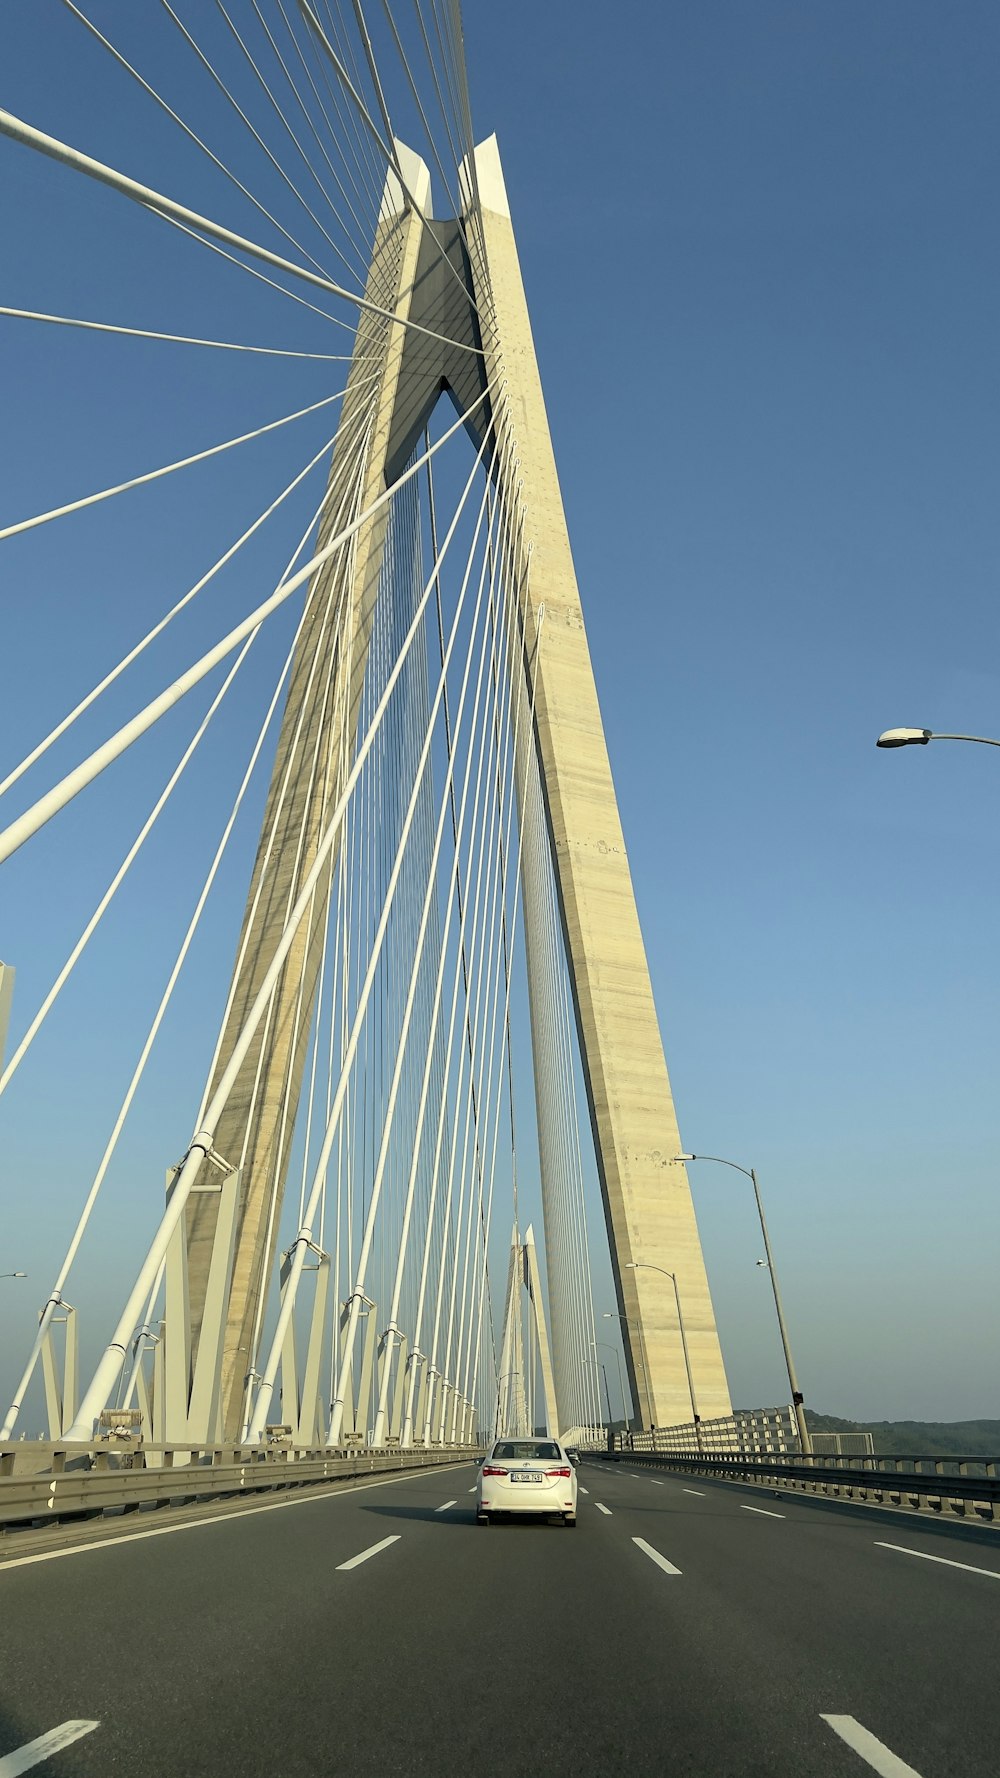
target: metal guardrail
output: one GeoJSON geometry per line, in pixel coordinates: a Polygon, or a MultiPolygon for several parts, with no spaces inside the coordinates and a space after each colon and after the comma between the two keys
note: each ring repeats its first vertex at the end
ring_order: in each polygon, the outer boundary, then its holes
{"type": "Polygon", "coordinates": [[[744,1482],[874,1504],[995,1522],[1000,1516],[1000,1482],[997,1461],[991,1458],[939,1458],[923,1455],[888,1457],[748,1457],[741,1454],[698,1453],[655,1453],[629,1450],[588,1453],[599,1460],[663,1469],[714,1479],[744,1482]]]}
{"type": "Polygon", "coordinates": [[[111,1512],[124,1513],[273,1490],[290,1489],[381,1473],[441,1466],[478,1459],[480,1449],[467,1446],[419,1450],[300,1451],[274,1446],[186,1448],[104,1445],[51,1445],[47,1467],[30,1469],[15,1467],[19,1455],[24,1463],[24,1445],[0,1446],[0,1534],[20,1528],[57,1523],[69,1518],[98,1518],[111,1512]]]}

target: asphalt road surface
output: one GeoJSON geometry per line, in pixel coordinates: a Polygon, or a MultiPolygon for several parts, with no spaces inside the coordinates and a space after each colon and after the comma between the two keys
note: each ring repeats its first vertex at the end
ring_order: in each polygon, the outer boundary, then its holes
{"type": "Polygon", "coordinates": [[[589,1462],[582,1465],[578,1528],[518,1521],[482,1528],[473,1519],[473,1465],[404,1477],[333,1495],[307,1495],[188,1525],[132,1518],[98,1547],[0,1560],[0,1778],[37,1770],[42,1778],[205,1778],[363,1774],[386,1778],[470,1778],[478,1774],[650,1778],[996,1778],[1000,1768],[1000,1536],[976,1528],[942,1528],[911,1517],[776,1498],[767,1492],[589,1462]]]}

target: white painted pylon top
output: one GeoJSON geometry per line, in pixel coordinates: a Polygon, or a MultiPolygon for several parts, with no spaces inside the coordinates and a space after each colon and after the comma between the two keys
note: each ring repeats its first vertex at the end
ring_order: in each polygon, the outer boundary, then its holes
{"type": "MultiPolygon", "coordinates": [[[[479,196],[483,209],[510,218],[510,211],[496,135],[492,135],[474,148],[474,155],[479,196]]],[[[474,194],[468,168],[467,159],[463,159],[459,169],[460,191],[464,213],[472,208],[474,194]]]]}
{"type": "MultiPolygon", "coordinates": [[[[431,218],[431,182],[428,168],[419,155],[395,137],[394,147],[400,171],[411,195],[425,218],[431,218]]],[[[404,214],[410,205],[394,169],[390,168],[386,179],[379,216],[380,225],[404,214]]]]}

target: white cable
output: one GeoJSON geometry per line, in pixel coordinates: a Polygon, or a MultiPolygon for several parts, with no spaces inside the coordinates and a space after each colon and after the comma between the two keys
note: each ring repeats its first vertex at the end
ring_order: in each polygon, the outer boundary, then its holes
{"type": "Polygon", "coordinates": [[[5,1091],[123,881],[168,801],[240,668],[258,632],[254,632],[247,639],[177,764],[105,891],[6,1066],[0,1074],[0,1096],[5,1091]]]}
{"type": "MultiPolygon", "coordinates": [[[[196,40],[167,0],[161,0],[162,6],[229,105],[236,113],[285,186],[341,259],[345,256],[323,227],[305,198],[232,93],[196,40]]],[[[359,244],[345,231],[346,236],[360,264],[367,256],[366,248],[359,249],[359,244]]]]}
{"type": "Polygon", "coordinates": [[[335,435],[325,443],[304,468],[282,491],[272,503],[165,615],[117,664],[0,783],[0,795],[4,794],[72,725],[120,675],[124,672],[167,627],[171,622],[204,588],[297,486],[331,448],[334,442],[335,435]]]}
{"type": "MultiPolygon", "coordinates": [[[[328,193],[308,159],[295,133],[237,28],[231,19],[222,0],[216,0],[217,7],[240,47],[261,88],[308,172],[336,219],[339,226],[347,230],[328,193]]],[[[347,260],[311,206],[286,175],[287,180],[315,225],[341,259],[347,260]]],[[[368,255],[355,247],[355,255],[362,277],[368,255]]]]}
{"type": "MultiPolygon", "coordinates": [[[[253,7],[281,69],[333,179],[345,197],[336,167],[330,158],[313,118],[303,100],[296,82],[291,74],[257,1],[251,0],[253,7]]],[[[341,227],[349,234],[348,226],[334,204],[323,182],[317,175],[286,119],[281,113],[285,127],[295,144],[307,168],[341,227]]],[[[368,256],[366,252],[361,258],[363,276],[368,256]]],[[[315,94],[315,88],[304,62],[303,64],[315,94]]],[[[355,223],[362,226],[351,208],[355,223]]],[[[296,48],[298,43],[293,39],[296,48]]]]}
{"type": "MultiPolygon", "coordinates": [[[[38,1333],[27,1365],[0,1433],[0,1442],[10,1438],[47,1332],[77,1253],[160,1028],[220,865],[277,705],[281,690],[290,667],[298,637],[297,633],[288,652],[267,712],[193,913],[89,1191],[61,1267],[41,1314],[38,1333]]],[[[143,1322],[148,1324],[161,1280],[158,1274],[143,1322]]]]}
{"type": "Polygon", "coordinates": [[[490,393],[488,385],[469,410],[449,428],[426,454],[421,456],[352,523],[328,542],[292,579],[284,582],[248,616],[137,715],[0,834],[0,863],[18,848],[149,729],[270,615],[298,590],[324,562],[330,559],[373,515],[392,499],[394,492],[416,473],[424,461],[442,447],[468,420],[490,393]]]}
{"type": "MultiPolygon", "coordinates": [[[[138,1277],[91,1382],[80,1403],[68,1438],[90,1437],[94,1419],[114,1386],[140,1309],[182,1215],[204,1156],[211,1150],[216,1126],[235,1084],[320,875],[341,831],[343,816],[420,625],[431,590],[430,582],[389,676],[380,702],[364,739],[296,903],[199,1128],[195,1131],[166,1209],[138,1277]]],[[[483,450],[490,434],[484,433],[483,450]]]]}
{"type": "Polygon", "coordinates": [[[331,354],[284,349],[188,336],[124,326],[0,305],[0,315],[110,334],[233,351],[257,355],[308,360],[319,362],[350,362],[351,354],[331,354]]]}
{"type": "MultiPolygon", "coordinates": [[[[379,1447],[384,1435],[391,1370],[395,1347],[395,1328],[400,1304],[420,1152],[426,1097],[434,1054],[433,1035],[436,1028],[444,977],[445,950],[442,940],[419,1109],[415,1118],[411,1159],[387,1327],[380,1392],[376,1414],[373,1443],[379,1447]]],[[[444,794],[427,873],[427,883],[417,936],[410,991],[402,1023],[396,1069],[400,1069],[406,1049],[413,998],[423,960],[428,920],[435,897],[439,856],[446,820],[450,810],[454,776],[454,753],[448,761],[444,794]]],[[[480,582],[456,719],[456,736],[464,709],[472,663],[472,651],[478,627],[485,582],[486,554],[480,582]]],[[[487,484],[459,598],[463,601],[471,572],[489,492],[487,484]]],[[[456,879],[452,874],[445,920],[445,932],[449,923],[456,879]]],[[[480,675],[484,664],[488,626],[484,628],[480,675]]]]}
{"type": "MultiPolygon", "coordinates": [[[[283,1151],[288,1119],[288,1091],[283,1094],[281,1122],[271,1176],[271,1187],[261,1269],[261,1286],[257,1291],[254,1324],[249,1348],[248,1383],[255,1373],[258,1346],[266,1303],[262,1272],[272,1248],[276,1218],[279,1212],[279,1185],[283,1170],[283,1151]]],[[[320,746],[327,726],[327,714],[342,650],[344,633],[349,617],[345,592],[347,581],[343,578],[336,598],[331,594],[324,620],[324,633],[331,614],[340,624],[334,646],[329,651],[329,667],[311,762],[305,808],[310,808],[318,770],[320,746]]],[[[323,650],[321,633],[310,670],[309,683],[302,701],[293,746],[289,751],[279,804],[268,840],[268,857],[275,836],[294,757],[306,712],[311,706],[310,688],[323,650]]],[[[257,1105],[269,1033],[277,998],[275,993],[268,1007],[264,1035],[260,1046],[252,1095],[244,1127],[244,1141],[239,1164],[245,1165],[257,1105]]],[[[302,824],[286,897],[285,918],[289,917],[307,829],[302,824]]],[[[292,1054],[295,1050],[308,957],[307,942],[296,999],[292,1054]]],[[[227,1014],[242,963],[245,945],[249,942],[253,927],[252,917],[245,922],[244,941],[230,991],[227,1014]]],[[[266,875],[266,862],[259,872],[253,907],[254,915],[266,875]]],[[[325,787],[318,823],[322,832],[329,804],[325,787]]],[[[362,492],[360,476],[353,490],[350,503],[356,508],[362,492]]],[[[314,909],[311,903],[307,922],[311,928],[314,909]]],[[[368,459],[365,449],[358,460],[363,463],[368,459]]],[[[244,1418],[249,1399],[249,1392],[244,1405],[244,1418]]],[[[328,788],[328,768],[324,780],[328,788]]]]}
{"type": "Polygon", "coordinates": [[[379,306],[359,294],[313,272],[136,181],[121,172],[42,132],[5,110],[0,108],[0,133],[108,186],[168,221],[185,225],[197,233],[225,243],[280,270],[352,303],[360,309],[474,355],[482,356],[480,349],[448,338],[379,306]]]}
{"type": "MultiPolygon", "coordinates": [[[[196,1121],[200,1125],[211,1091],[211,1084],[216,1071],[235,994],[254,925],[267,869],[277,837],[278,828],[291,782],[309,700],[328,624],[335,615],[334,602],[328,598],[324,612],[323,624],[310,668],[305,697],[301,702],[295,728],[287,748],[282,778],[266,838],[262,831],[258,846],[259,872],[256,865],[257,882],[252,899],[244,918],[244,925],[215,1049],[206,1078],[206,1083],[196,1121]]],[[[335,471],[322,500],[302,534],[299,545],[290,560],[293,565],[316,523],[321,520],[325,509],[338,484],[335,471]]],[[[349,485],[341,490],[334,523],[340,523],[355,497],[356,490],[349,485]]],[[[301,622],[305,622],[318,591],[318,581],[310,590],[301,622]]],[[[367,452],[371,423],[369,419],[360,454],[362,459],[367,452]]]]}
{"type": "Polygon", "coordinates": [[[121,493],[152,482],[174,472],[211,458],[239,445],[256,439],[342,399],[346,391],[342,390],[319,401],[248,432],[186,457],[71,502],[0,529],[0,541],[21,534],[46,523],[92,506],[121,493]]]}
{"type": "MultiPolygon", "coordinates": [[[[474,810],[482,809],[482,820],[475,814],[470,845],[467,877],[471,892],[464,902],[473,909],[472,928],[468,943],[469,979],[475,984],[475,1004],[471,1019],[465,1006],[470,1043],[460,1046],[458,1079],[455,1090],[456,1113],[449,1148],[448,1177],[429,1361],[429,1385],[425,1406],[423,1437],[425,1445],[431,1441],[433,1415],[443,1411],[443,1393],[451,1335],[440,1353],[440,1330],[446,1290],[453,1302],[464,1212],[464,1194],[460,1193],[450,1250],[448,1244],[454,1198],[455,1169],[463,1098],[465,1103],[465,1130],[461,1176],[465,1173],[469,1120],[474,1102],[475,1036],[479,1026],[487,973],[484,963],[487,920],[483,918],[488,900],[483,877],[484,858],[493,858],[498,808],[488,788],[492,781],[492,766],[484,773],[484,765],[492,759],[492,747],[495,740],[499,676],[492,673],[492,713],[490,725],[484,727],[474,797],[474,810]],[[434,1400],[438,1380],[442,1384],[440,1401],[434,1400]],[[452,1260],[450,1288],[447,1277],[449,1256],[452,1260]],[[469,1087],[464,1087],[467,1060],[469,1068],[469,1087]],[[480,784],[484,793],[480,806],[480,784]]],[[[442,1104],[434,1165],[438,1167],[445,1108],[442,1104]]],[[[491,564],[491,605],[494,584],[491,564]]],[[[491,631],[495,646],[495,628],[491,631]]]]}
{"type": "MultiPolygon", "coordinates": [[[[249,1428],[249,1437],[253,1441],[262,1435],[270,1402],[283,1339],[293,1311],[296,1291],[306,1253],[312,1238],[312,1225],[346,1091],[348,1070],[356,1050],[388,922],[429,753],[446,670],[446,663],[438,686],[423,747],[377,929],[363,989],[348,1048],[348,1056],[325,1135],[304,1220],[293,1248],[283,1301],[249,1428]]],[[[381,1179],[373,1187],[351,1303],[350,1321],[334,1408],[330,1443],[338,1442],[348,1367],[353,1349],[368,1256],[381,1179]]],[[[437,567],[450,545],[487,444],[488,432],[484,438],[442,548],[437,567]]],[[[433,572],[417,610],[422,617],[433,585],[433,572]]],[[[463,602],[460,598],[450,641],[449,656],[454,643],[463,602]]]]}
{"type": "MultiPolygon", "coordinates": [[[[338,144],[343,155],[343,143],[338,143],[337,130],[327,111],[308,64],[303,54],[299,41],[286,12],[283,0],[278,0],[278,8],[299,61],[314,96],[315,101],[331,140],[338,144]]],[[[343,199],[361,236],[366,239],[371,239],[372,227],[361,223],[346,187],[337,170],[326,154],[325,149],[321,149],[343,199]]],[[[367,198],[373,205],[376,211],[381,202],[381,188],[366,177],[363,191],[357,179],[353,180],[355,194],[367,198]]],[[[343,127],[344,119],[339,107],[335,105],[339,122],[343,127]]],[[[348,171],[344,155],[345,171],[348,171]]]]}
{"type": "Polygon", "coordinates": [[[474,311],[478,313],[475,299],[429,225],[429,217],[419,204],[402,171],[393,140],[386,144],[366,105],[354,86],[345,68],[333,48],[308,0],[298,0],[299,10],[313,30],[331,61],[345,89],[358,107],[363,120],[392,170],[408,203],[425,228],[428,239],[435,248],[440,261],[460,289],[474,311]]]}
{"type": "MultiPolygon", "coordinates": [[[[183,132],[215,166],[253,205],[260,215],[273,225],[289,244],[297,249],[319,272],[323,272],[322,265],[259,201],[231,170],[127,60],[72,0],[62,0],[63,4],[108,51],[116,62],[125,70],[179,127],[183,132]]],[[[331,242],[344,264],[349,264],[343,253],[331,242]]]]}

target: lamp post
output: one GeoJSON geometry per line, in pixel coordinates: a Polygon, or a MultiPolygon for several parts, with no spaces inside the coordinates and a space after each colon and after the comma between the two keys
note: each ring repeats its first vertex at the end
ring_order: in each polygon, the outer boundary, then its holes
{"type": "Polygon", "coordinates": [[[629,1425],[629,1416],[626,1401],[626,1396],[621,1356],[617,1348],[605,1342],[599,1342],[595,1340],[589,1342],[594,1349],[599,1348],[612,1351],[617,1361],[623,1414],[623,1430],[629,1425]]]}
{"type": "Polygon", "coordinates": [[[928,729],[908,728],[895,728],[884,731],[877,739],[876,746],[883,749],[890,749],[914,745],[925,745],[932,740],[945,740],[969,742],[1000,747],[1000,739],[971,735],[935,732],[928,729]]]}
{"type": "Polygon", "coordinates": [[[697,1407],[679,1291],[676,1275],[667,1269],[648,1262],[626,1262],[626,1269],[653,1269],[670,1278],[673,1285],[685,1367],[696,1439],[699,1452],[702,1448],[700,1424],[701,1420],[697,1407]]]}
{"type": "Polygon", "coordinates": [[[22,1279],[27,1277],[27,1273],[23,1271],[14,1271],[9,1273],[0,1274],[0,1279],[22,1279]]]}
{"type": "MultiPolygon", "coordinates": [[[[508,1372],[497,1378],[497,1385],[496,1436],[500,1436],[500,1421],[501,1407],[503,1400],[503,1385],[516,1377],[522,1377],[519,1368],[508,1372]]],[[[508,1391],[506,1403],[509,1415],[510,1407],[510,1391],[508,1391]]]]}
{"type": "Polygon", "coordinates": [[[598,1363],[604,1379],[607,1418],[606,1437],[607,1447],[610,1452],[613,1448],[613,1430],[610,1397],[605,1361],[599,1359],[598,1363]]]}
{"type": "MultiPolygon", "coordinates": [[[[642,1380],[649,1411],[650,1426],[652,1427],[652,1399],[649,1369],[647,1359],[645,1341],[645,1331],[640,1320],[635,1320],[620,1312],[603,1312],[602,1319],[616,1319],[630,1329],[635,1328],[639,1334],[638,1349],[633,1351],[633,1356],[638,1358],[642,1373],[642,1380]]],[[[637,1401],[636,1406],[640,1427],[643,1425],[641,1406],[637,1401]]]]}
{"type": "Polygon", "coordinates": [[[806,1423],[803,1395],[799,1388],[789,1339],[756,1171],[721,1157],[689,1154],[681,1154],[673,1158],[678,1162],[706,1161],[727,1166],[749,1178],[752,1182],[766,1256],[765,1262],[771,1281],[776,1313],[800,1443],[801,1452],[806,1455],[812,1455],[811,1437],[806,1423]]]}

